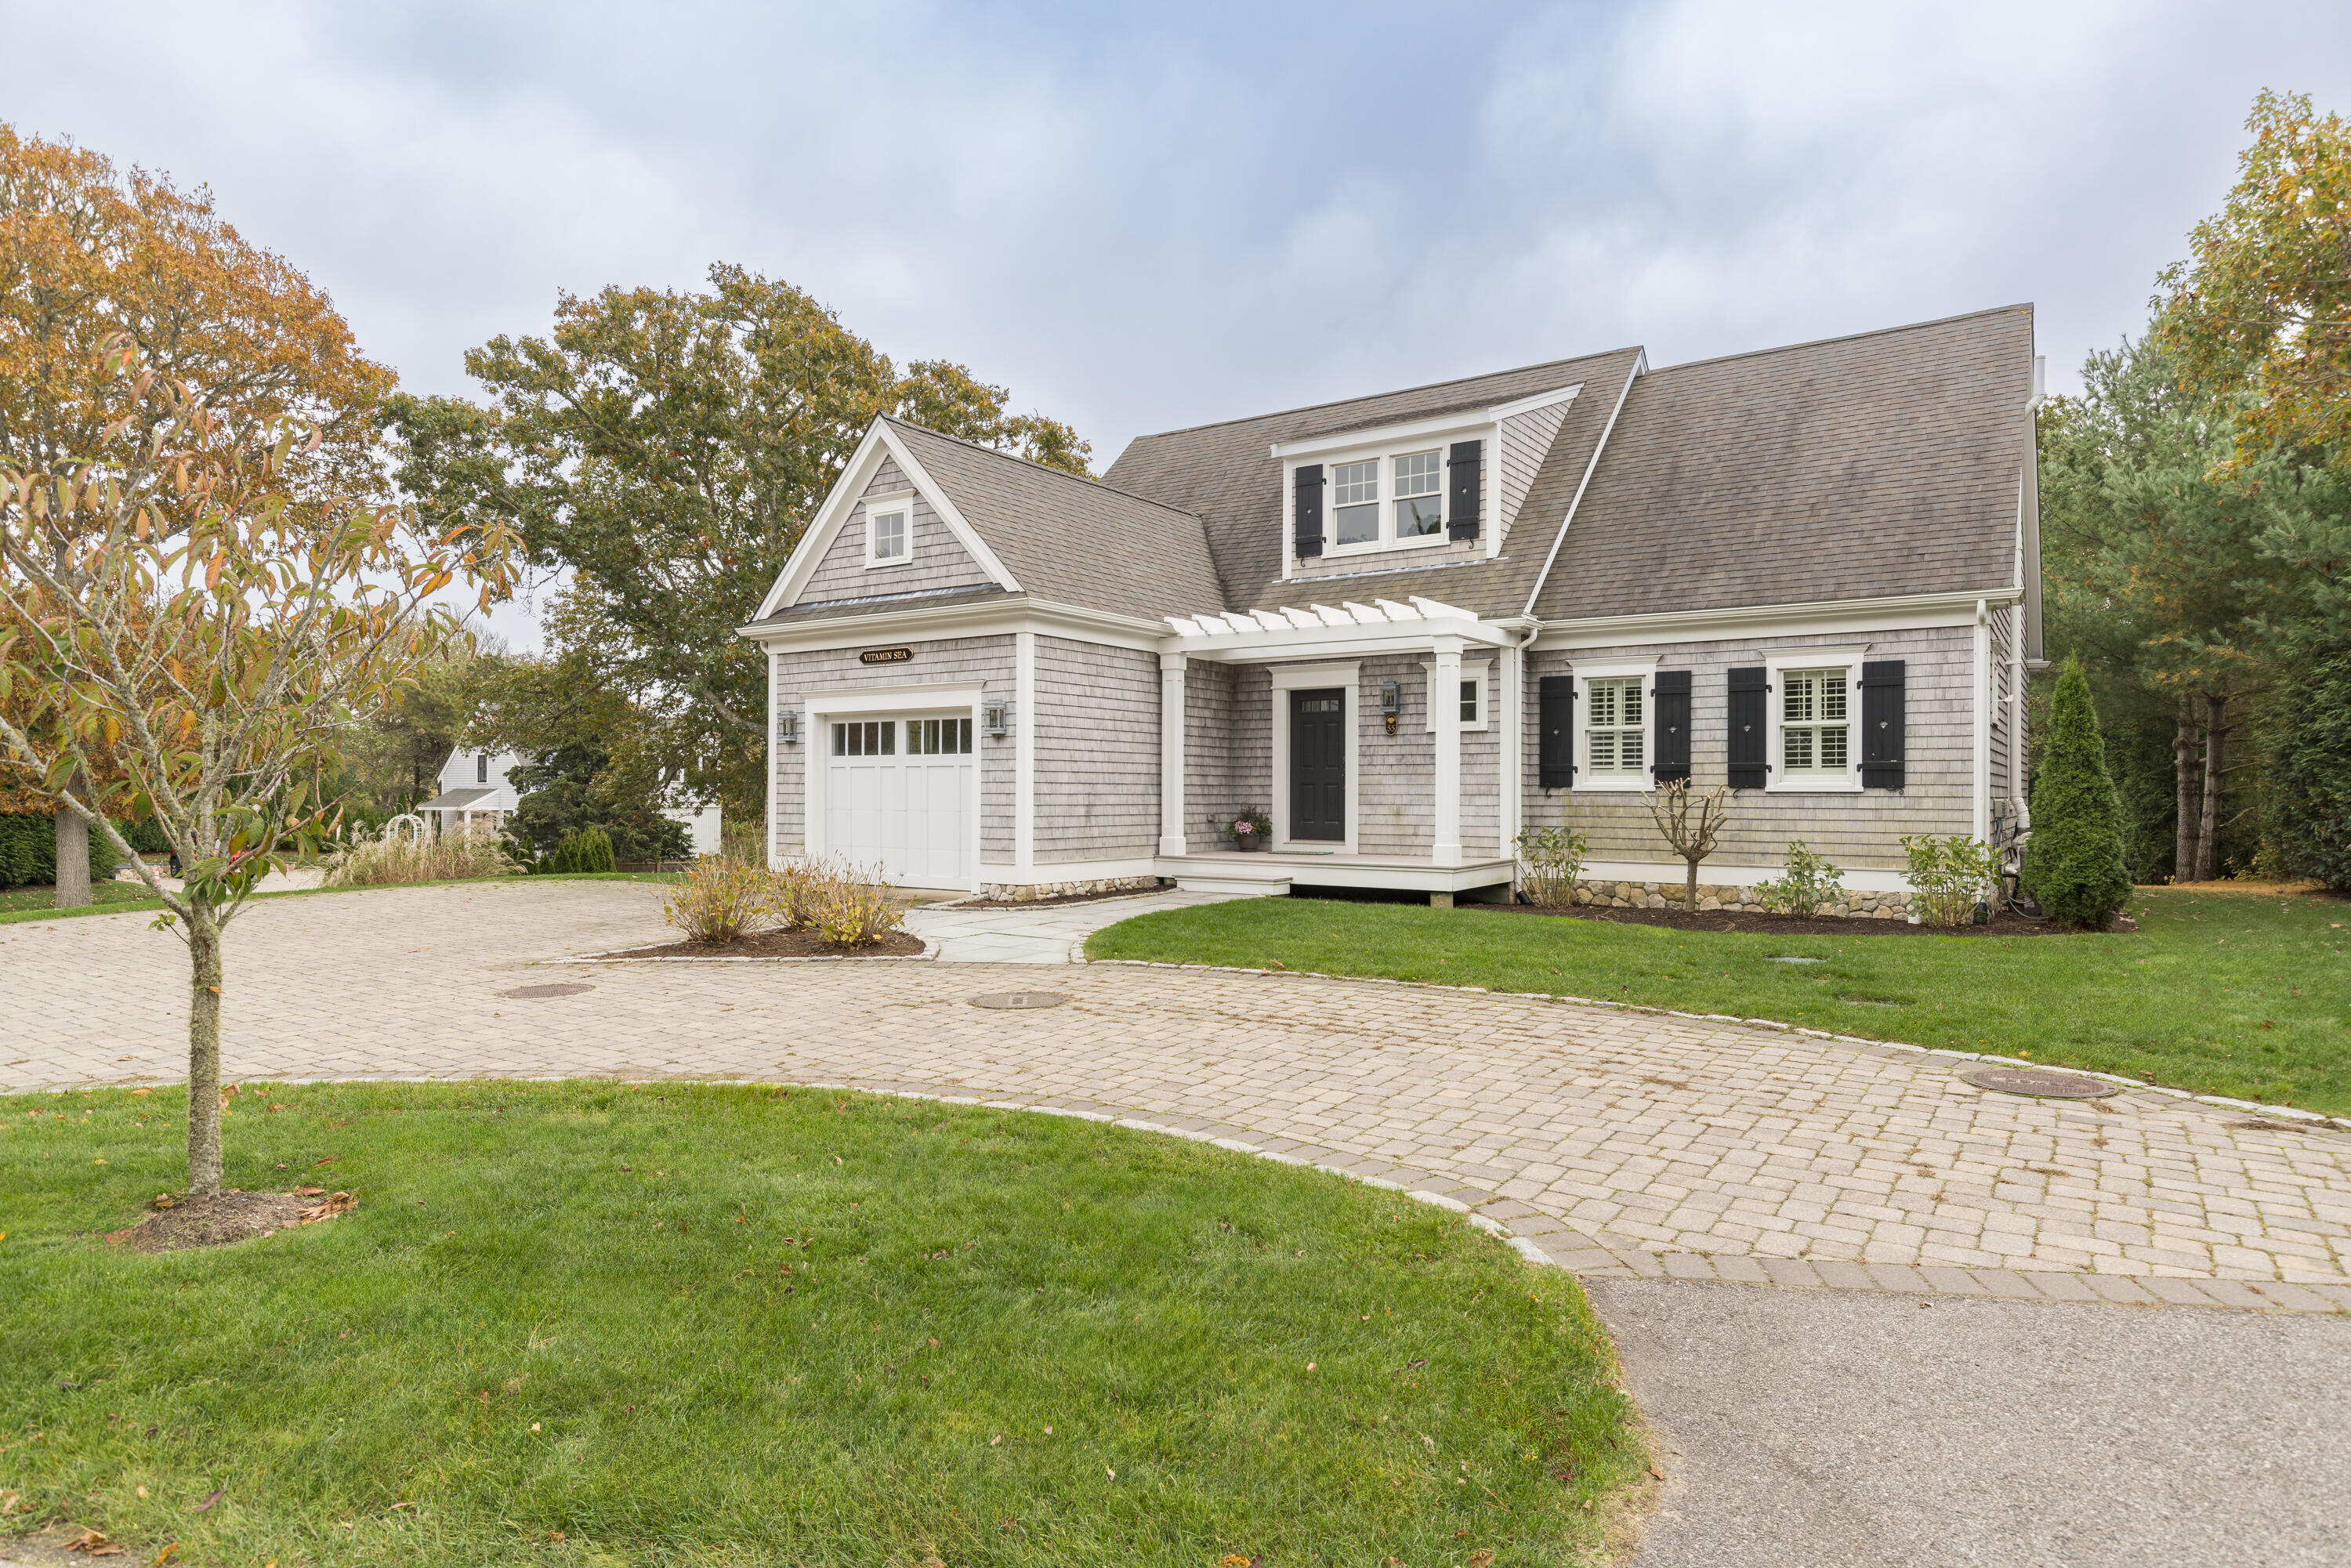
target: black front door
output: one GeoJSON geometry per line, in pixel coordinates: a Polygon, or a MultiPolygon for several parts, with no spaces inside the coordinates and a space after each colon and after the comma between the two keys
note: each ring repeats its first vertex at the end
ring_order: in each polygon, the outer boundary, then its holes
{"type": "Polygon", "coordinates": [[[1297,690],[1290,694],[1290,836],[1295,841],[1345,841],[1346,762],[1345,705],[1343,689],[1297,690]]]}

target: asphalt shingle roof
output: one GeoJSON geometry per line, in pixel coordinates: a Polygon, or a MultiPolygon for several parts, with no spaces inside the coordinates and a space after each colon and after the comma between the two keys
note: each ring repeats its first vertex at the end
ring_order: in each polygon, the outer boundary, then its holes
{"type": "Polygon", "coordinates": [[[2033,450],[2030,414],[2032,309],[2018,305],[1863,335],[1656,370],[1636,381],[1536,608],[1549,620],[1991,589],[2016,582],[2015,529],[2020,476],[2033,450]]]}

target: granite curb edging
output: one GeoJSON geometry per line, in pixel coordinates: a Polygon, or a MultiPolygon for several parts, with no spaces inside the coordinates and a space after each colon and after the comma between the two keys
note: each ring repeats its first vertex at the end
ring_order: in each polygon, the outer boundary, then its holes
{"type": "Polygon", "coordinates": [[[1092,965],[1202,971],[1270,978],[1299,978],[1396,987],[1523,1001],[1584,1007],[1753,1029],[1856,1047],[2079,1076],[2169,1099],[2294,1123],[2292,1131],[2318,1134],[2351,1134],[2351,1120],[2296,1108],[2194,1092],[2089,1069],[2058,1066],[2024,1058],[1925,1046],[1903,1041],[1845,1035],[1772,1019],[1722,1014],[1702,1014],[1644,1004],[1542,992],[1510,992],[1486,988],[1309,970],[1275,969],[1153,960],[1086,959],[1092,965]]]}

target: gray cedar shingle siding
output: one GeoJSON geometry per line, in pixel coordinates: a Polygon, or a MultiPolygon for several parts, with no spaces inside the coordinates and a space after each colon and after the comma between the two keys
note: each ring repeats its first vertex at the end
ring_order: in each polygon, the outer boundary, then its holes
{"type": "Polygon", "coordinates": [[[1989,590],[2016,583],[2015,533],[2020,476],[2033,450],[2029,415],[2032,316],[2022,306],[1876,333],[1655,371],[1635,382],[1536,611],[1550,620],[1989,590]]]}
{"type": "MultiPolygon", "coordinates": [[[[1435,832],[1435,734],[1427,727],[1430,691],[1429,654],[1369,658],[1362,662],[1359,697],[1357,852],[1426,858],[1432,852],[1435,832]],[[1389,737],[1380,710],[1381,686],[1391,680],[1400,683],[1401,709],[1396,736],[1389,737]]],[[[1463,853],[1469,858],[1490,858],[1498,854],[1499,724],[1492,706],[1499,690],[1498,660],[1484,671],[1487,729],[1463,731],[1460,737],[1461,828],[1463,853]]]]}
{"type": "MultiPolygon", "coordinates": [[[[1561,425],[1574,403],[1571,402],[1537,409],[1502,421],[1499,453],[1489,467],[1499,487],[1492,516],[1506,538],[1552,449],[1561,425]]],[[[1592,392],[1589,387],[1573,401],[1583,402],[1592,392]]],[[[1489,482],[1489,494],[1496,487],[1489,482]]]]}
{"type": "MultiPolygon", "coordinates": [[[[1015,685],[1014,641],[1010,634],[909,643],[914,657],[909,664],[877,666],[861,664],[856,647],[773,654],[774,711],[796,711],[802,716],[802,741],[770,747],[776,779],[775,853],[796,856],[805,852],[805,767],[823,764],[831,739],[820,725],[809,721],[805,702],[811,696],[885,687],[981,685],[984,702],[1011,702],[1015,685]]],[[[973,746],[982,776],[981,862],[1009,864],[1013,854],[1013,754],[1011,739],[992,740],[976,727],[973,746]]],[[[917,690],[904,705],[908,712],[926,707],[917,690]]]]}
{"type": "Polygon", "coordinates": [[[890,426],[1027,593],[1037,598],[1150,620],[1219,610],[1223,604],[1200,519],[1150,499],[892,420],[890,426]]]}
{"type": "Polygon", "coordinates": [[[914,487],[893,460],[884,457],[846,526],[842,528],[797,598],[796,607],[835,605],[841,601],[989,587],[993,580],[919,494],[912,501],[912,559],[902,565],[867,567],[866,519],[862,502],[872,497],[904,493],[914,487]]]}
{"type": "Polygon", "coordinates": [[[1460,568],[1387,567],[1374,557],[1349,559],[1364,590],[1350,598],[1423,593],[1487,613],[1513,614],[1523,609],[1558,524],[1638,350],[1628,349],[1370,397],[1136,438],[1104,476],[1107,483],[1195,514],[1204,522],[1227,603],[1234,608],[1274,608],[1330,595],[1291,591],[1280,580],[1289,543],[1282,536],[1281,465],[1270,452],[1272,444],[1483,408],[1578,382],[1583,382],[1520,515],[1538,528],[1514,528],[1499,558],[1460,568]]]}
{"type": "Polygon", "coordinates": [[[1040,635],[1036,648],[1035,859],[1040,867],[1055,862],[1130,859],[1155,855],[1159,826],[1160,678],[1156,653],[1040,635]]]}
{"type": "Polygon", "coordinates": [[[1232,848],[1228,829],[1238,811],[1254,807],[1263,810],[1268,803],[1237,793],[1234,778],[1236,666],[1196,660],[1187,661],[1186,674],[1185,776],[1185,827],[1187,852],[1232,848]]]}
{"type": "MultiPolygon", "coordinates": [[[[1788,842],[1798,839],[1842,867],[1900,871],[1907,864],[1897,840],[1906,834],[1967,834],[1972,825],[1970,685],[1972,663],[1972,628],[1955,627],[1868,634],[1866,659],[1906,661],[1907,788],[1900,791],[1810,794],[1738,790],[1729,795],[1729,820],[1711,864],[1780,866],[1788,842]]],[[[1735,665],[1757,665],[1785,649],[1823,644],[1821,637],[1629,645],[1530,654],[1524,715],[1525,821],[1531,828],[1563,826],[1587,834],[1592,860],[1663,862],[1676,860],[1637,795],[1541,789],[1537,764],[1536,705],[1541,676],[1571,674],[1576,662],[1596,664],[1657,656],[1660,669],[1691,670],[1693,785],[1703,791],[1727,783],[1727,670],[1735,665]]],[[[1587,749],[1579,733],[1577,756],[1587,749]]]]}

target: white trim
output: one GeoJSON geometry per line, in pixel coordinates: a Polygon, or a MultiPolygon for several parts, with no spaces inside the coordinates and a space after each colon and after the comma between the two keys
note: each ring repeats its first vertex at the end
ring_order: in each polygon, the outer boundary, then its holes
{"type": "Polygon", "coordinates": [[[1033,872],[1035,861],[1035,834],[1036,632],[1024,629],[1015,634],[1015,696],[1012,716],[1015,754],[1014,810],[1014,867],[1024,877],[1033,872]]]}
{"type": "Polygon", "coordinates": [[[913,564],[916,492],[908,489],[885,496],[866,497],[861,504],[865,528],[865,566],[867,570],[913,564]],[[903,515],[902,552],[886,558],[876,553],[874,540],[874,520],[877,512],[884,514],[895,512],[903,515]]]}
{"type": "Polygon", "coordinates": [[[835,715],[889,713],[894,716],[968,712],[973,726],[971,830],[972,891],[977,891],[984,829],[983,816],[985,761],[980,712],[985,688],[974,683],[841,689],[826,693],[802,694],[803,823],[800,860],[810,862],[829,854],[826,791],[831,754],[828,724],[835,715]]]}
{"type": "Polygon", "coordinates": [[[751,624],[737,628],[737,633],[776,652],[827,651],[899,637],[927,640],[1008,634],[1026,629],[1074,640],[1144,651],[1160,651],[1170,644],[1166,621],[1128,617],[1039,600],[998,598],[977,604],[960,604],[841,615],[774,625],[751,624]]]}
{"type": "Polygon", "coordinates": [[[1802,646],[1768,651],[1763,656],[1766,669],[1767,768],[1766,793],[1798,794],[1861,793],[1860,667],[1868,651],[1867,643],[1832,646],[1802,646]],[[1813,774],[1793,780],[1783,777],[1780,766],[1783,754],[1782,730],[1784,705],[1782,686],[1784,671],[1834,668],[1845,669],[1847,753],[1846,771],[1842,779],[1813,774]]]}
{"type": "Polygon", "coordinates": [[[1539,651],[1561,651],[1653,642],[1702,640],[1711,637],[1763,637],[1858,633],[1970,625],[1977,603],[2013,603],[2022,596],[2018,589],[2002,589],[1769,606],[1754,606],[1546,622],[1532,646],[1539,651]]]}
{"type": "Polygon", "coordinates": [[[1499,654],[1500,668],[1496,700],[1500,706],[1501,723],[1499,749],[1498,796],[1498,848],[1514,858],[1516,839],[1522,825],[1525,760],[1523,741],[1525,657],[1517,647],[1505,647],[1499,654]]]}
{"type": "Polygon", "coordinates": [[[1987,601],[1978,601],[1972,636],[1971,743],[1971,835],[1979,841],[1989,841],[1991,830],[1990,741],[1991,694],[1991,685],[1990,613],[1987,601]]]}
{"type": "MultiPolygon", "coordinates": [[[[1619,862],[1586,861],[1580,873],[1583,883],[1656,882],[1677,889],[1686,884],[1687,864],[1679,862],[1619,862]]],[[[1785,867],[1726,864],[1710,861],[1702,863],[1698,872],[1701,884],[1744,887],[1781,877],[1785,867]]],[[[1841,867],[1844,886],[1854,892],[1909,892],[1913,889],[1902,871],[1841,867]]]]}
{"type": "MultiPolygon", "coordinates": [[[[1460,822],[1461,726],[1436,726],[1435,734],[1432,863],[1440,867],[1458,866],[1464,860],[1460,822]]],[[[1435,661],[1431,685],[1453,695],[1456,703],[1461,674],[1462,641],[1456,637],[1439,636],[1434,642],[1435,661]]]]}
{"type": "Polygon", "coordinates": [[[1272,799],[1270,809],[1273,825],[1272,848],[1276,851],[1320,851],[1354,855],[1358,831],[1360,662],[1271,665],[1272,799]],[[1290,796],[1289,691],[1340,687],[1346,693],[1343,726],[1346,739],[1345,835],[1342,841],[1291,841],[1289,833],[1290,796]]]}
{"type": "Polygon", "coordinates": [[[1658,660],[1652,658],[1571,664],[1570,673],[1575,679],[1574,765],[1569,788],[1570,794],[1636,793],[1653,789],[1656,748],[1654,737],[1655,676],[1658,660]],[[1632,772],[1596,774],[1593,768],[1590,737],[1591,682],[1635,678],[1642,680],[1642,763],[1632,772]]]}
{"type": "MultiPolygon", "coordinates": [[[[766,758],[766,862],[770,870],[779,869],[781,862],[778,846],[778,774],[782,742],[778,733],[779,712],[780,656],[772,653],[764,653],[768,670],[768,744],[766,758]]],[[[805,728],[799,745],[807,747],[805,728]]]]}
{"type": "MultiPolygon", "coordinates": [[[[877,416],[784,565],[754,619],[761,620],[795,602],[841,529],[856,515],[862,494],[885,455],[896,461],[904,476],[992,581],[1010,592],[1020,592],[1020,585],[882,418],[877,416]]],[[[741,628],[740,634],[757,636],[756,628],[741,628]]]]}
{"type": "Polygon", "coordinates": [[[1024,873],[1013,866],[1001,863],[979,865],[974,886],[986,883],[1019,886],[1061,882],[1151,876],[1159,874],[1157,857],[1146,856],[1113,860],[1054,862],[1039,862],[1024,873]]]}
{"type": "MultiPolygon", "coordinates": [[[[1499,699],[1488,692],[1487,678],[1494,661],[1489,657],[1460,659],[1460,679],[1462,683],[1476,682],[1479,714],[1475,722],[1456,720],[1454,727],[1464,732],[1483,732],[1489,730],[1493,704],[1499,699]]],[[[1434,659],[1419,661],[1426,680],[1426,730],[1433,734],[1437,729],[1437,685],[1434,659]]],[[[1458,692],[1450,708],[1458,714],[1458,692]]]]}
{"type": "Polygon", "coordinates": [[[1258,662],[1284,657],[1426,651],[1432,633],[1450,634],[1484,646],[1501,647],[1513,641],[1507,630],[1483,622],[1471,612],[1415,594],[1408,604],[1380,598],[1369,606],[1348,600],[1336,608],[1320,603],[1280,611],[1168,618],[1185,653],[1198,659],[1258,662]]]}
{"type": "Polygon", "coordinates": [[[1181,653],[1162,653],[1159,658],[1162,682],[1160,742],[1161,756],[1159,854],[1180,856],[1186,853],[1186,800],[1185,779],[1187,657],[1181,653]]]}
{"type": "Polygon", "coordinates": [[[1284,462],[1285,480],[1298,459],[1331,460],[1329,455],[1367,451],[1400,444],[1415,445],[1456,432],[1467,432],[1495,424],[1498,416],[1489,409],[1473,407],[1445,415],[1381,426],[1363,428],[1274,444],[1270,455],[1284,462]]]}
{"type": "Polygon", "coordinates": [[[1281,470],[1283,581],[1311,582],[1326,574],[1306,573],[1296,552],[1295,475],[1301,465],[1324,467],[1324,544],[1317,560],[1353,560],[1456,545],[1448,531],[1451,522],[1451,455],[1447,439],[1476,435],[1480,443],[1479,499],[1481,528],[1479,555],[1490,558],[1498,520],[1500,425],[1478,416],[1414,425],[1393,427],[1401,434],[1374,432],[1317,439],[1331,451],[1312,464],[1286,460],[1281,470]],[[1437,492],[1443,523],[1437,534],[1401,538],[1395,533],[1395,459],[1429,449],[1432,443],[1439,457],[1437,492]],[[1335,467],[1343,463],[1374,463],[1379,473],[1378,507],[1379,533],[1373,540],[1342,545],[1337,539],[1335,467]]]}
{"type": "Polygon", "coordinates": [[[1531,617],[1565,538],[1606,447],[1634,383],[1646,369],[1646,350],[1640,350],[1611,411],[1541,567],[1520,614],[1531,617]]]}

